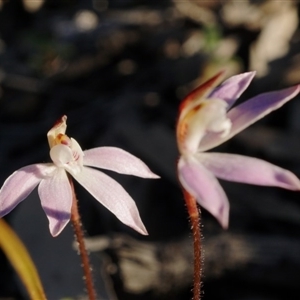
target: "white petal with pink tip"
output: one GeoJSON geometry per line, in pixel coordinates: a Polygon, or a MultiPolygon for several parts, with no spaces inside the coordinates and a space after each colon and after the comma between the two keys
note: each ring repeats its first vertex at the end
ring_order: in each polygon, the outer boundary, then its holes
{"type": "Polygon", "coordinates": [[[44,178],[51,175],[55,168],[51,165],[47,164],[32,164],[34,165],[29,165],[20,169],[15,172],[9,177],[5,181],[1,189],[0,196],[0,217],[1,217],[7,214],[16,206],[27,197],[40,182],[44,178]]]}
{"type": "Polygon", "coordinates": [[[224,228],[228,228],[229,212],[229,203],[226,194],[213,174],[209,171],[200,163],[196,159],[192,157],[181,157],[178,164],[178,173],[179,179],[182,185],[190,194],[196,198],[197,202],[214,216],[224,228]]]}
{"type": "Polygon", "coordinates": [[[231,77],[223,82],[219,87],[215,88],[208,98],[217,98],[222,99],[222,100],[227,102],[228,106],[227,109],[229,109],[246,89],[249,85],[254,77],[256,72],[248,72],[240,74],[231,77]]]}
{"type": "Polygon", "coordinates": [[[246,128],[262,118],[271,112],[279,108],[298,94],[300,90],[300,85],[298,85],[293,87],[277,91],[261,94],[233,108],[228,112],[227,116],[231,121],[232,125],[230,133],[226,136],[222,136],[216,133],[209,133],[203,138],[201,142],[198,150],[202,152],[213,148],[223,143],[231,138],[246,128]]]}
{"type": "Polygon", "coordinates": [[[55,236],[59,235],[64,228],[70,220],[70,215],[72,203],[72,193],[70,184],[68,180],[67,174],[63,168],[57,168],[53,176],[47,178],[42,180],[38,188],[38,192],[41,200],[41,204],[48,218],[49,222],[49,228],[52,235],[55,236]]]}
{"type": "Polygon", "coordinates": [[[124,189],[120,184],[110,177],[103,173],[97,170],[87,167],[83,167],[82,172],[73,175],[74,178],[97,200],[115,215],[122,222],[142,234],[146,235],[147,233],[146,229],[142,222],[137,208],[135,203],[128,193],[124,189]]]}
{"type": "Polygon", "coordinates": [[[275,186],[292,190],[300,190],[300,183],[297,177],[289,171],[262,160],[245,156],[225,153],[200,153],[195,156],[201,164],[209,170],[216,176],[222,179],[232,181],[265,186],[275,186]]]}
{"type": "Polygon", "coordinates": [[[89,166],[111,170],[123,174],[129,175],[133,175],[144,178],[160,178],[157,175],[150,171],[150,170],[141,160],[129,153],[119,148],[113,147],[100,147],[84,151],[83,162],[84,165],[89,166]]]}

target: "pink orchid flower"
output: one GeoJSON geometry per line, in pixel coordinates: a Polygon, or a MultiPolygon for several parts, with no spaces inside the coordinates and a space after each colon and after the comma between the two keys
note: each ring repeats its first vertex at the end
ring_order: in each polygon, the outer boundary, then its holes
{"type": "Polygon", "coordinates": [[[147,166],[139,159],[125,151],[119,148],[111,147],[101,147],[83,151],[76,140],[65,135],[67,126],[66,123],[67,117],[63,116],[47,134],[48,140],[50,147],[50,157],[54,163],[43,163],[26,166],[18,170],[6,179],[0,191],[0,218],[7,214],[30,194],[38,184],[38,191],[42,206],[49,220],[49,228],[52,236],[56,236],[60,234],[69,221],[70,217],[72,202],[72,193],[67,174],[71,175],[77,181],[98,201],[119,218],[120,221],[134,229],[140,233],[146,235],[147,231],[141,220],[136,204],[133,200],[120,184],[102,172],[89,167],[101,168],[114,171],[122,174],[138,176],[144,178],[160,178],[151,172],[147,166]]]}
{"type": "Polygon", "coordinates": [[[235,107],[231,107],[250,83],[256,72],[249,72],[234,76],[223,82],[219,87],[215,88],[222,77],[223,73],[219,73],[189,94],[182,102],[177,127],[177,139],[179,150],[181,155],[178,164],[178,174],[180,182],[184,189],[194,197],[198,203],[213,215],[224,228],[228,228],[229,216],[229,203],[225,193],[216,177],[226,180],[251,184],[270,186],[275,186],[291,190],[300,190],[300,182],[296,176],[289,171],[259,159],[224,153],[208,153],[204,152],[223,143],[272,111],[279,108],[298,94],[300,90],[300,85],[278,91],[261,94],[235,107]]]}

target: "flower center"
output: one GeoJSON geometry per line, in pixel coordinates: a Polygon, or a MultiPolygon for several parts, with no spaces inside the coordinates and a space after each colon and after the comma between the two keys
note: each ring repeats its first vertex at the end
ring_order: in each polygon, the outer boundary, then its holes
{"type": "Polygon", "coordinates": [[[206,130],[207,132],[211,132],[220,133],[222,137],[224,137],[228,135],[231,129],[231,124],[232,126],[231,120],[227,117],[226,112],[227,104],[225,101],[216,99],[212,99],[208,101],[208,102],[206,110],[207,116],[207,125],[206,130]]]}
{"type": "Polygon", "coordinates": [[[54,138],[54,145],[62,144],[70,147],[71,145],[71,140],[67,135],[60,133],[54,138]]]}
{"type": "Polygon", "coordinates": [[[177,129],[177,137],[179,149],[181,154],[186,153],[196,153],[202,139],[207,133],[212,132],[221,134],[222,137],[228,135],[231,129],[231,120],[227,117],[226,112],[227,104],[225,101],[218,99],[205,99],[207,100],[202,100],[193,106],[182,116],[180,116],[177,129]]]}
{"type": "Polygon", "coordinates": [[[77,173],[81,171],[83,166],[83,156],[84,154],[79,144],[75,139],[71,138],[64,134],[58,134],[54,140],[54,146],[50,150],[50,156],[54,164],[58,167],[62,167],[72,174],[73,173],[77,173]]]}

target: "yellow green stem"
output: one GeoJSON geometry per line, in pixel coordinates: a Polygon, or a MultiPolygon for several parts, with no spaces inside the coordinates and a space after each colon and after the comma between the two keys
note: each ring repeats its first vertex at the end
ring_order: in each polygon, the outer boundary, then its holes
{"type": "Polygon", "coordinates": [[[26,248],[22,242],[16,234],[8,224],[2,219],[0,219],[0,246],[3,251],[18,274],[24,285],[29,295],[31,300],[45,300],[47,299],[40,279],[36,268],[26,248]]]}

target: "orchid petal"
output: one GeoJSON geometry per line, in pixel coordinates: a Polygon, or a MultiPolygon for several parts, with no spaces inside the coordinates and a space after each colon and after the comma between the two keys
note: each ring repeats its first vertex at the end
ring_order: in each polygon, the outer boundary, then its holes
{"type": "Polygon", "coordinates": [[[22,168],[14,172],[11,176],[7,178],[2,187],[0,193],[0,218],[7,214],[29,195],[40,182],[53,168],[53,164],[34,164],[22,168]]]}
{"type": "Polygon", "coordinates": [[[157,175],[150,171],[150,170],[141,160],[129,153],[119,148],[113,147],[100,147],[84,151],[83,164],[89,166],[110,170],[117,172],[122,174],[133,175],[144,178],[160,178],[157,175]]]}
{"type": "Polygon", "coordinates": [[[94,197],[103,205],[114,214],[122,222],[140,233],[146,235],[147,232],[142,222],[137,208],[135,203],[128,193],[124,190],[122,186],[113,179],[101,172],[97,170],[87,167],[83,167],[82,172],[73,175],[74,178],[94,197]]]}
{"type": "Polygon", "coordinates": [[[255,75],[256,72],[247,72],[242,74],[236,75],[231,77],[225,81],[210,94],[208,98],[217,98],[223,100],[228,103],[227,109],[229,109],[246,89],[249,85],[255,75]]]}
{"type": "Polygon", "coordinates": [[[50,152],[50,156],[52,160],[57,167],[62,167],[72,174],[80,172],[82,169],[83,153],[79,145],[76,140],[72,139],[71,138],[72,144],[72,148],[62,144],[55,145],[55,146],[51,148],[50,152]]]}
{"type": "Polygon", "coordinates": [[[78,162],[77,163],[81,168],[83,165],[83,158],[84,154],[82,150],[82,149],[79,144],[75,139],[71,138],[71,143],[72,141],[71,148],[73,155],[73,159],[78,162]]]}
{"type": "Polygon", "coordinates": [[[64,166],[73,160],[73,153],[70,147],[67,146],[62,144],[58,144],[51,148],[50,152],[50,156],[52,160],[54,163],[55,164],[60,167],[64,166]]]}
{"type": "Polygon", "coordinates": [[[300,90],[300,85],[278,91],[261,94],[235,107],[228,112],[227,117],[232,121],[232,127],[230,132],[227,136],[223,137],[217,133],[208,133],[202,140],[200,144],[199,151],[205,151],[215,147],[221,144],[240,132],[258,120],[270,113],[270,112],[279,108],[298,94],[300,90]]]}
{"type": "Polygon", "coordinates": [[[197,202],[213,215],[219,222],[223,228],[228,228],[229,210],[229,203],[226,195],[224,191],[218,181],[211,172],[206,169],[203,165],[193,158],[189,158],[181,157],[178,164],[178,171],[179,179],[182,185],[190,194],[196,198],[197,202]]]}
{"type": "Polygon", "coordinates": [[[60,234],[69,221],[70,217],[72,202],[72,193],[71,188],[66,172],[63,168],[56,168],[54,175],[42,180],[38,188],[38,192],[41,200],[41,204],[46,214],[49,221],[49,228],[51,233],[54,237],[60,234]]]}
{"type": "Polygon", "coordinates": [[[204,167],[211,171],[215,176],[225,180],[267,186],[275,186],[292,190],[300,190],[300,181],[294,174],[289,171],[259,159],[232,154],[222,153],[200,153],[196,155],[199,162],[204,165],[204,167]]]}

